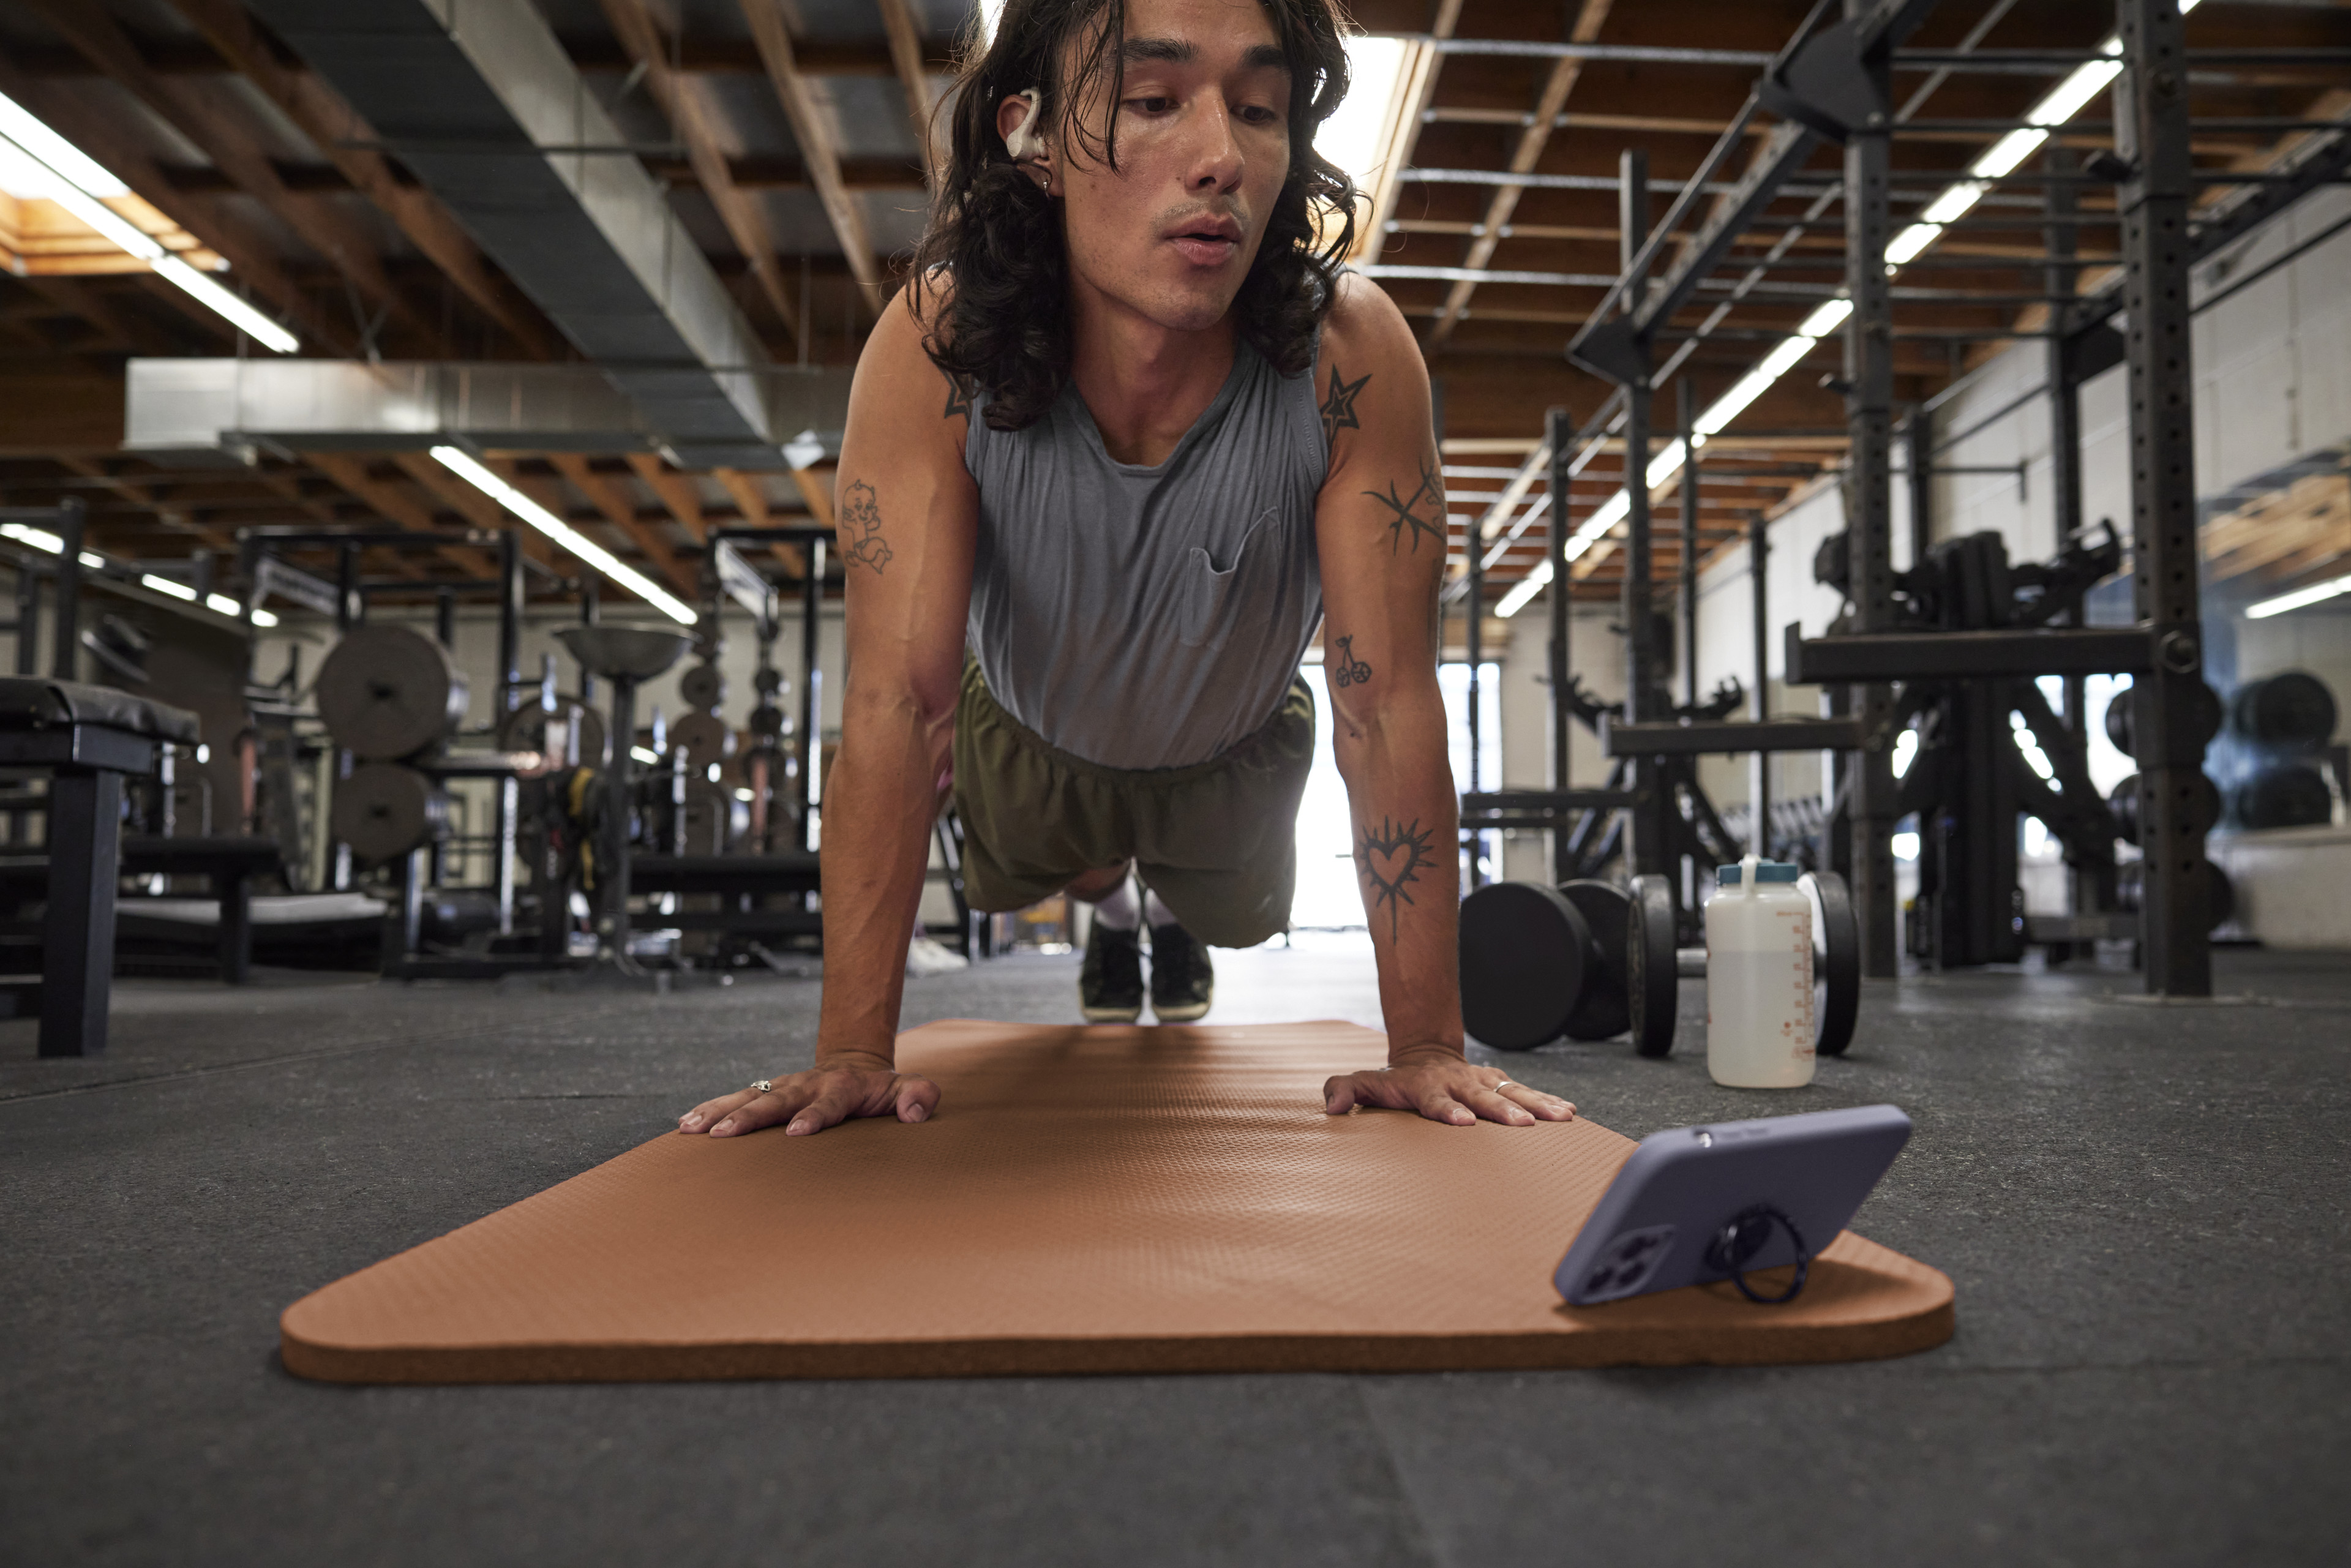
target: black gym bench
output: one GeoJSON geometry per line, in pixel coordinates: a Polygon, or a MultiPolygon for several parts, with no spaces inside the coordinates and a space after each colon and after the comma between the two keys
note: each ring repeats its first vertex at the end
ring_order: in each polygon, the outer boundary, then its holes
{"type": "Polygon", "coordinates": [[[754,936],[821,936],[822,917],[820,912],[802,908],[762,909],[757,901],[768,896],[813,894],[820,891],[820,862],[817,852],[791,851],[764,854],[673,855],[634,853],[629,858],[632,891],[643,894],[718,894],[727,906],[647,917],[647,924],[684,931],[716,931],[754,936]]]}
{"type": "Polygon", "coordinates": [[[125,775],[153,772],[163,743],[195,744],[200,735],[196,715],[114,690],[59,680],[0,678],[0,766],[45,769],[52,776],[47,811],[47,862],[50,874],[43,931],[41,972],[37,981],[5,986],[7,1017],[40,1012],[39,1053],[46,1057],[94,1055],[106,1044],[125,775]]]}

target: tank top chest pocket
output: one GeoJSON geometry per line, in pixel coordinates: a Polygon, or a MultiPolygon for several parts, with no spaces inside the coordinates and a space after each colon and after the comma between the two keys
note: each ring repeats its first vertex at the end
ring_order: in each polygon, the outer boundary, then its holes
{"type": "Polygon", "coordinates": [[[1269,508],[1254,521],[1221,567],[1208,549],[1195,546],[1187,551],[1180,570],[1176,605],[1179,640],[1187,647],[1221,651],[1237,630],[1245,635],[1261,634],[1279,598],[1284,562],[1280,559],[1278,508],[1269,508]]]}

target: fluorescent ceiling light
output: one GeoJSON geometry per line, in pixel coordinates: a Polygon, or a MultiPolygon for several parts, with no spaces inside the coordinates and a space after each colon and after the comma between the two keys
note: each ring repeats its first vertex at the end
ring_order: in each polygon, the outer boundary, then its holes
{"type": "Polygon", "coordinates": [[[1889,271],[1922,254],[1942,233],[1939,225],[1914,224],[1901,231],[1887,246],[1886,258],[1889,271]]]}
{"type": "Polygon", "coordinates": [[[1851,299],[1842,297],[1827,301],[1815,309],[1797,329],[1798,335],[1814,339],[1821,338],[1836,329],[1851,314],[1854,308],[1851,299]]]}
{"type": "Polygon", "coordinates": [[[2245,612],[2250,619],[2262,619],[2324,601],[2351,592],[2351,574],[2258,602],[2249,607],[2245,612]]]}
{"type": "MultiPolygon", "coordinates": [[[[235,599],[218,593],[209,593],[204,600],[205,606],[216,612],[232,619],[242,620],[245,607],[235,599]]],[[[275,626],[279,622],[274,613],[256,607],[253,612],[253,620],[256,625],[266,628],[275,626]]]]}
{"type": "Polygon", "coordinates": [[[151,590],[187,602],[195,602],[198,599],[197,591],[190,586],[171,579],[153,574],[142,574],[140,580],[141,585],[151,590]]]}
{"type": "Polygon", "coordinates": [[[253,339],[278,353],[291,353],[300,346],[297,337],[248,303],[177,257],[166,256],[153,262],[153,270],[231,322],[253,339]]]}
{"type": "Polygon", "coordinates": [[[0,94],[0,135],[17,144],[37,166],[95,197],[120,197],[131,193],[120,180],[6,96],[0,94]]]}
{"type": "Polygon", "coordinates": [[[681,624],[695,625],[697,612],[632,567],[628,566],[459,448],[440,444],[430,449],[431,456],[548,537],[570,555],[633,591],[681,624]]]}
{"type": "Polygon", "coordinates": [[[1981,183],[1970,181],[1959,183],[1948,188],[1919,214],[1919,224],[1940,226],[1956,221],[1974,206],[1985,193],[1986,188],[1981,183]]]}
{"type": "Polygon", "coordinates": [[[0,525],[0,536],[4,536],[51,554],[61,554],[65,544],[61,536],[25,525],[10,523],[0,525]]]}
{"type": "Polygon", "coordinates": [[[2036,125],[2011,131],[1998,141],[1970,165],[1970,173],[1988,179],[2001,177],[2012,172],[2049,140],[2049,131],[2036,125]]]}
{"type": "MultiPolygon", "coordinates": [[[[2123,68],[2118,58],[2088,62],[2078,68],[2029,111],[2026,120],[2034,126],[2055,126],[2071,119],[2119,75],[2123,68]]],[[[2110,55],[2118,53],[2121,46],[2118,38],[2109,38],[2101,51],[2110,55]]]]}
{"type": "Polygon", "coordinates": [[[1507,619],[1514,615],[1552,580],[1552,562],[1547,558],[1505,594],[1496,606],[1497,617],[1507,619]]]}
{"type": "Polygon", "coordinates": [[[272,351],[290,354],[301,345],[292,333],[246,301],[166,251],[159,242],[103,204],[105,199],[131,194],[124,183],[6,97],[0,94],[0,186],[55,202],[118,248],[150,264],[152,269],[272,351]]]}

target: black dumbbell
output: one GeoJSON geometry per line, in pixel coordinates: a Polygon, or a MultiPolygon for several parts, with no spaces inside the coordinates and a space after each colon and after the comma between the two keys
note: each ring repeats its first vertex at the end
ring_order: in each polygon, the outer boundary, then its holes
{"type": "MultiPolygon", "coordinates": [[[[1672,1051],[1677,1023],[1678,979],[1705,973],[1703,949],[1677,949],[1672,890],[1663,876],[1635,877],[1629,894],[1593,880],[1572,882],[1554,888],[1537,883],[1499,883],[1474,891],[1460,910],[1460,977],[1465,1026],[1475,1040],[1498,1049],[1526,1050],[1561,1039],[1602,1040],[1630,1032],[1640,1054],[1663,1058],[1672,1051]]],[[[1860,970],[1858,930],[1849,890],[1835,873],[1816,873],[1799,880],[1813,904],[1816,1051],[1838,1056],[1850,1045],[1857,1018],[1860,970]]]]}

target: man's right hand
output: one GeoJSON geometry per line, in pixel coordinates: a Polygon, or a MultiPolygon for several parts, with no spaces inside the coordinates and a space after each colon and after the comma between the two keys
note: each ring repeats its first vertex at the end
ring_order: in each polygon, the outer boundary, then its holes
{"type": "Polygon", "coordinates": [[[728,1137],[784,1122],[787,1135],[812,1134],[852,1118],[893,1115],[908,1124],[925,1121],[936,1107],[940,1090],[928,1079],[898,1073],[888,1058],[853,1054],[835,1059],[819,1067],[774,1081],[765,1092],[751,1087],[704,1103],[680,1118],[680,1132],[728,1137]]]}

